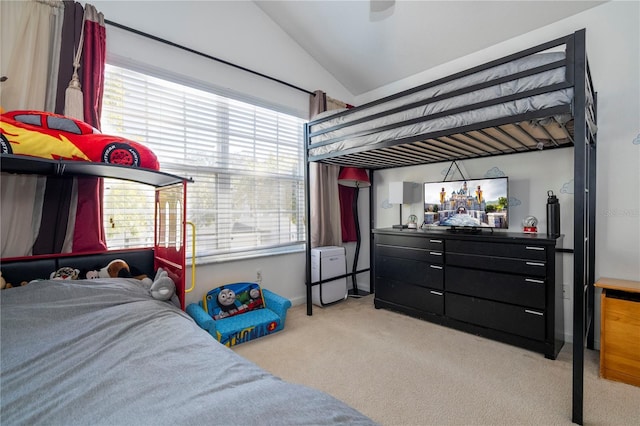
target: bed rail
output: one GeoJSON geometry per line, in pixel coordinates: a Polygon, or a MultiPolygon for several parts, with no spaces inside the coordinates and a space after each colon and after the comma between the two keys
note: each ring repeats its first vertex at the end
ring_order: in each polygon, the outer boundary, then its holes
{"type": "Polygon", "coordinates": [[[0,269],[5,280],[15,286],[19,285],[23,282],[40,279],[49,279],[51,273],[68,266],[83,272],[101,269],[114,259],[122,259],[131,267],[136,269],[151,278],[155,276],[154,265],[154,252],[152,248],[145,249],[131,249],[96,252],[43,255],[25,257],[7,258],[0,260],[0,269]]]}
{"type": "MultiPolygon", "coordinates": [[[[305,137],[308,161],[351,167],[378,169],[475,158],[574,146],[573,116],[574,60],[574,33],[513,54],[361,106],[311,121],[305,126],[305,137]],[[509,111],[513,105],[522,105],[509,114],[496,112],[502,109],[509,111]],[[515,84],[522,84],[522,88],[513,93],[508,92],[515,84]],[[555,80],[544,82],[551,71],[555,80]],[[458,105],[463,96],[468,96],[470,100],[458,105]],[[488,112],[487,119],[473,118],[488,112]],[[499,96],[489,96],[494,91],[499,96]]],[[[592,84],[587,84],[588,124],[595,130],[592,84]]]]}

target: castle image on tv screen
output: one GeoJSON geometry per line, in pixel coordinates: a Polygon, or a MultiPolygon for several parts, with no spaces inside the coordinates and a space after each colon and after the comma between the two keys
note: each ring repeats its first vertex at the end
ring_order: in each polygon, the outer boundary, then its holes
{"type": "Polygon", "coordinates": [[[508,229],[508,177],[499,178],[473,179],[456,181],[438,182],[430,182],[424,183],[424,223],[428,225],[459,227],[483,227],[508,229]]]}

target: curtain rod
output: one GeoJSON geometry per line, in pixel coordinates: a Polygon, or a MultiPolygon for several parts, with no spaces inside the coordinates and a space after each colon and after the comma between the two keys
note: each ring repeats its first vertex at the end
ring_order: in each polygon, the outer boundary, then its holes
{"type": "Polygon", "coordinates": [[[294,85],[273,77],[267,75],[227,61],[184,46],[161,38],[112,21],[105,19],[105,24],[107,24],[148,38],[198,55],[239,69],[279,83],[289,87],[311,95],[315,93],[294,85]]]}

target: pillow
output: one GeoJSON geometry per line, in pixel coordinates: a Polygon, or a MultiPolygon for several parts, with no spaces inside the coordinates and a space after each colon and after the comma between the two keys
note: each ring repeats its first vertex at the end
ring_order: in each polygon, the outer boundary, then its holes
{"type": "Polygon", "coordinates": [[[202,307],[210,316],[216,320],[222,319],[259,309],[264,308],[265,304],[260,286],[256,283],[250,282],[241,282],[237,283],[227,284],[213,289],[204,295],[202,302],[202,307]]]}

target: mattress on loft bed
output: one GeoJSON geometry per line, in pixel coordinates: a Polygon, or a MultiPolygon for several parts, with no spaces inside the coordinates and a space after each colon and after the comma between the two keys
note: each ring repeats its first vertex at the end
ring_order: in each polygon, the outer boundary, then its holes
{"type": "MultiPolygon", "coordinates": [[[[355,109],[347,114],[337,116],[329,120],[310,125],[310,133],[326,131],[311,137],[309,155],[314,156],[337,152],[351,148],[377,144],[381,142],[445,130],[562,105],[570,105],[573,98],[573,88],[562,89],[512,101],[431,119],[427,116],[510,95],[565,82],[565,70],[564,66],[513,80],[387,115],[360,123],[334,130],[330,128],[361,119],[399,107],[422,101],[484,82],[490,81],[564,59],[566,55],[562,52],[551,52],[532,55],[476,73],[444,83],[380,104],[355,109]],[[423,117],[428,118],[424,121],[378,132],[374,129],[423,117]],[[340,140],[321,146],[313,147],[317,144],[339,138],[340,140]]],[[[538,123],[522,123],[532,136],[539,139],[549,139],[549,135],[536,129],[538,123]]],[[[548,126],[552,137],[568,142],[565,131],[559,126],[548,126]]],[[[569,113],[553,117],[558,124],[565,124],[573,118],[569,113]]]]}

